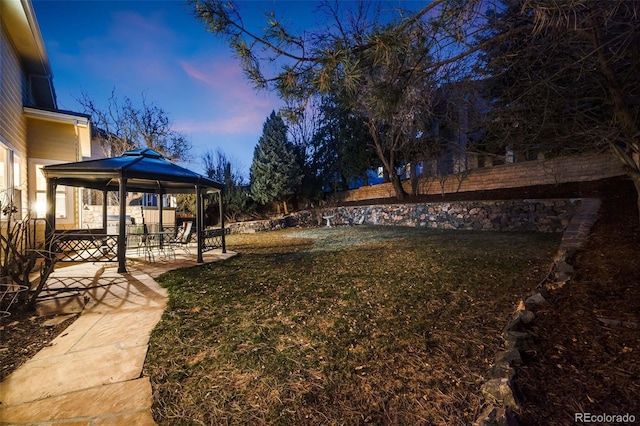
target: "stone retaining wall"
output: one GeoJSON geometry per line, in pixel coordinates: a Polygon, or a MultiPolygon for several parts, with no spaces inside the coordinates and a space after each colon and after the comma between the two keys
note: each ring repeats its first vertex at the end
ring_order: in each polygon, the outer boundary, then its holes
{"type": "Polygon", "coordinates": [[[376,225],[422,227],[437,229],[450,229],[512,231],[563,232],[580,203],[580,199],[545,199],[541,200],[464,201],[440,203],[404,204],[338,207],[298,212],[281,219],[233,223],[228,225],[231,233],[245,233],[266,231],[294,227],[313,227],[325,225],[327,216],[332,225],[340,226],[349,225],[376,225]]]}

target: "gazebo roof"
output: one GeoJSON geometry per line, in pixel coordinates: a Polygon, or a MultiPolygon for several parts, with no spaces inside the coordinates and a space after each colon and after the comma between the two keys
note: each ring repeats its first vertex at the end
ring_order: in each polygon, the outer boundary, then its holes
{"type": "Polygon", "coordinates": [[[124,152],[121,156],[108,158],[44,166],[42,170],[46,179],[55,179],[59,185],[114,191],[119,190],[119,181],[122,177],[127,179],[126,189],[131,192],[164,193],[182,193],[193,192],[196,185],[210,192],[218,192],[224,189],[224,185],[190,170],[175,164],[162,155],[151,149],[138,149],[124,152]]]}

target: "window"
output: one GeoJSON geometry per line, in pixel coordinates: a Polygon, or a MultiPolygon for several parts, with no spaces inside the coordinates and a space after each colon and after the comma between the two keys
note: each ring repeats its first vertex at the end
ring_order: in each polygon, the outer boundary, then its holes
{"type": "MultiPolygon", "coordinates": [[[[144,193],[142,199],[142,205],[146,207],[158,207],[158,194],[144,193]]],[[[171,194],[162,194],[162,203],[163,208],[168,208],[173,207],[175,208],[177,204],[176,197],[171,194]]]]}
{"type": "Polygon", "coordinates": [[[46,215],[46,180],[42,174],[41,168],[44,166],[40,164],[35,164],[36,186],[36,205],[35,212],[37,218],[44,218],[46,215]]]}
{"type": "Polygon", "coordinates": [[[157,200],[157,196],[156,194],[144,193],[143,196],[142,201],[142,205],[146,207],[157,207],[158,205],[157,200]]]}
{"type": "Polygon", "coordinates": [[[4,193],[9,189],[8,174],[8,149],[0,144],[0,191],[4,193]]]}
{"type": "Polygon", "coordinates": [[[13,163],[13,184],[14,188],[21,188],[22,182],[20,159],[18,156],[14,155],[13,163]]]}
{"type": "MultiPolygon", "coordinates": [[[[47,183],[42,171],[43,164],[35,164],[36,193],[35,196],[35,213],[37,218],[46,218],[47,194],[47,183]]],[[[55,201],[55,211],[56,219],[70,219],[71,210],[69,204],[70,197],[69,192],[70,189],[62,185],[58,185],[56,188],[55,201]]]]}
{"type": "Polygon", "coordinates": [[[22,199],[21,190],[20,157],[14,153],[14,151],[0,142],[0,206],[4,209],[10,202],[15,208],[14,212],[19,218],[21,215],[22,199]]]}

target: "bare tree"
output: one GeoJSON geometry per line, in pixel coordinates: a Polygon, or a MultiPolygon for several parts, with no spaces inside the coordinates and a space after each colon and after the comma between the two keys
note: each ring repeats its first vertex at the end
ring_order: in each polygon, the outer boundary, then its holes
{"type": "Polygon", "coordinates": [[[98,106],[95,101],[85,92],[78,101],[83,107],[86,113],[90,114],[104,153],[107,157],[116,156],[127,150],[142,148],[150,148],[174,160],[186,159],[190,148],[190,144],[185,136],[173,130],[172,124],[166,111],[153,103],[148,102],[144,93],[141,98],[141,103],[138,108],[126,95],[123,99],[118,99],[114,88],[104,108],[98,106]]]}
{"type": "Polygon", "coordinates": [[[3,193],[0,199],[0,212],[2,216],[2,225],[0,231],[0,315],[10,312],[26,311],[35,309],[37,299],[54,268],[56,257],[53,250],[54,240],[47,244],[37,239],[37,229],[42,227],[42,222],[28,217],[17,217],[18,210],[10,197],[3,193]]]}
{"type": "Polygon", "coordinates": [[[303,177],[296,195],[296,202],[305,202],[309,205],[322,197],[321,183],[317,176],[318,170],[316,162],[316,148],[313,143],[314,136],[318,130],[319,122],[319,112],[318,97],[315,96],[301,102],[297,99],[285,98],[285,105],[279,112],[287,126],[288,136],[295,149],[300,169],[303,173],[303,177]]]}
{"type": "Polygon", "coordinates": [[[214,152],[210,151],[206,152],[203,158],[204,168],[206,176],[219,182],[225,185],[223,200],[225,215],[228,220],[234,221],[243,215],[250,215],[252,207],[249,192],[245,184],[245,179],[240,171],[240,167],[236,161],[230,158],[222,151],[218,149],[214,152]]]}

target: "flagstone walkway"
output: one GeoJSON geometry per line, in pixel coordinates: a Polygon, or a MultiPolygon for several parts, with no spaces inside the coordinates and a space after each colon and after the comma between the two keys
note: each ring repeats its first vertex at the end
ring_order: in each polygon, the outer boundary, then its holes
{"type": "MultiPolygon", "coordinates": [[[[113,426],[126,425],[156,425],[151,415],[152,393],[150,381],[142,373],[151,331],[159,321],[167,304],[167,292],[153,278],[169,270],[196,265],[193,256],[180,256],[163,262],[130,261],[127,266],[129,273],[120,275],[115,264],[86,263],[57,268],[49,280],[49,287],[59,289],[53,293],[60,295],[41,304],[37,308],[43,313],[81,311],[81,315],[51,343],[0,383],[0,424],[19,425],[113,426]]],[[[217,250],[204,255],[205,263],[227,259],[236,253],[217,250]]]]}

